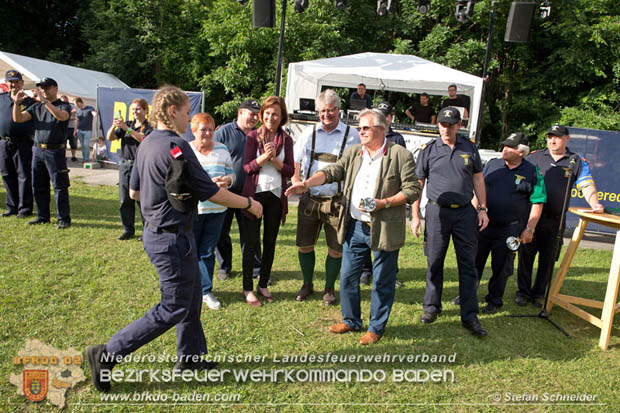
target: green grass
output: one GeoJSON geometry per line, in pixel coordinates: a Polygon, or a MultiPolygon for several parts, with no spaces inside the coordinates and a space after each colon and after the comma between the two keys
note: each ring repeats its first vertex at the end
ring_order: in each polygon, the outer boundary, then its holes
{"type": "MultiPolygon", "coordinates": [[[[234,224],[234,277],[225,281],[214,280],[214,290],[224,307],[218,311],[203,309],[202,320],[210,353],[266,355],[265,362],[222,363],[222,369],[355,369],[384,370],[388,373],[385,382],[286,383],[281,377],[276,383],[237,382],[229,375],[221,383],[114,383],[112,393],[161,392],[166,395],[200,393],[240,393],[240,401],[230,405],[147,405],[103,404],[89,380],[67,391],[67,408],[78,411],[317,411],[446,411],[469,412],[504,410],[521,412],[558,410],[577,411],[610,411],[620,403],[617,382],[620,364],[618,327],[613,329],[610,351],[598,349],[599,329],[557,307],[552,318],[572,334],[569,340],[541,319],[507,318],[508,314],[538,313],[534,307],[520,308],[513,303],[517,277],[510,278],[502,313],[480,318],[490,337],[480,341],[461,328],[458,308],[448,303],[458,290],[454,252],[447,253],[444,310],[438,321],[427,327],[420,323],[426,264],[421,241],[409,236],[406,247],[400,251],[400,278],[406,285],[396,290],[396,298],[384,338],[374,346],[362,347],[357,344],[362,333],[331,335],[326,327],[341,320],[339,307],[324,307],[319,291],[306,302],[298,303],[293,298],[302,283],[295,244],[296,209],[291,208],[286,225],[281,228],[272,277],[276,283],[270,288],[277,302],[254,309],[241,300],[240,254],[234,224]],[[456,354],[456,363],[400,362],[370,363],[274,363],[273,353],[280,355],[413,355],[456,354]],[[538,395],[540,404],[544,393],[591,394],[603,405],[577,406],[529,404],[493,405],[493,395],[499,392],[503,400],[505,393],[538,395]],[[393,383],[392,369],[451,369],[456,382],[440,383],[393,383]]],[[[31,227],[23,220],[2,218],[0,230],[0,354],[0,411],[50,411],[55,407],[47,401],[35,404],[16,394],[16,388],[8,382],[9,374],[22,371],[11,360],[28,339],[37,339],[61,349],[72,347],[83,352],[88,345],[106,342],[112,334],[136,319],[159,300],[158,276],[138,241],[116,241],[121,232],[116,187],[91,187],[77,182],[70,189],[73,226],[67,231],[57,231],[53,225],[31,227]]],[[[603,300],[611,255],[611,251],[579,250],[562,292],[603,300]]],[[[142,348],[136,354],[176,354],[176,337],[173,329],[142,348]]],[[[317,249],[316,290],[322,290],[325,243],[321,240],[317,249]]],[[[122,364],[121,369],[169,368],[171,363],[122,364]]],[[[362,314],[367,328],[370,287],[362,287],[362,314]]],[[[481,302],[486,292],[487,268],[479,294],[481,302]]],[[[89,378],[88,363],[81,364],[89,378]]],[[[2,189],[0,203],[4,206],[4,193],[2,189]]]]}

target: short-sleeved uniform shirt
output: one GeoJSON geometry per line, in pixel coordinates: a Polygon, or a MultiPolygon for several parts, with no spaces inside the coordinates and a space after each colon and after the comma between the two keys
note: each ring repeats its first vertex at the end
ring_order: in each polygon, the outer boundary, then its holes
{"type": "Polygon", "coordinates": [[[180,149],[188,165],[194,191],[200,201],[207,200],[216,193],[219,189],[199,163],[189,143],[173,131],[156,129],[150,134],[148,139],[144,140],[139,147],[130,182],[130,190],[140,191],[141,211],[144,218],[150,224],[160,228],[175,225],[191,225],[196,218],[197,210],[184,214],[174,209],[168,199],[165,187],[165,181],[168,168],[173,159],[170,151],[176,147],[180,149]]]}
{"type": "Polygon", "coordinates": [[[91,106],[85,106],[81,109],[77,108],[76,112],[77,124],[77,129],[84,131],[92,131],[93,113],[92,113],[95,109],[91,106]]]}
{"type": "MultiPolygon", "coordinates": [[[[300,164],[300,176],[302,180],[312,175],[317,171],[330,164],[331,162],[322,160],[321,154],[329,154],[336,157],[339,155],[347,125],[340,121],[335,129],[328,133],[319,122],[316,126],[315,154],[321,159],[315,159],[311,164],[308,176],[308,165],[310,165],[310,160],[312,148],[312,136],[314,127],[312,126],[306,128],[296,142],[294,148],[294,162],[300,164]]],[[[316,196],[334,196],[338,191],[338,182],[325,184],[315,187],[309,189],[310,194],[316,196]]],[[[348,136],[345,145],[345,149],[350,146],[361,142],[356,128],[350,127],[348,136]]]]}
{"type": "MultiPolygon", "coordinates": [[[[121,140],[121,158],[124,160],[136,160],[137,149],[140,143],[131,136],[128,131],[125,131],[120,128],[117,128],[114,133],[117,139],[121,140]]],[[[143,134],[145,138],[151,133],[153,129],[147,120],[138,128],[135,127],[135,120],[127,121],[127,126],[138,132],[143,134]]]]}
{"type": "Polygon", "coordinates": [[[224,144],[228,149],[232,160],[235,177],[231,190],[241,194],[246,176],[243,166],[244,155],[246,143],[246,135],[235,120],[229,123],[224,124],[215,131],[213,140],[224,144]]]}
{"type": "Polygon", "coordinates": [[[413,115],[416,122],[428,123],[432,123],[432,117],[435,115],[433,107],[430,104],[426,106],[419,104],[415,104],[408,108],[409,112],[413,115]]]}
{"type": "MultiPolygon", "coordinates": [[[[570,166],[570,158],[574,153],[567,148],[566,153],[562,158],[557,161],[554,160],[548,149],[532,152],[526,159],[539,168],[541,173],[544,177],[547,194],[547,202],[543,210],[543,215],[548,216],[559,217],[562,213],[563,202],[568,178],[565,176],[570,166]]],[[[577,189],[581,191],[586,187],[594,184],[588,163],[585,158],[579,157],[572,172],[570,185],[575,184],[577,189]]]]}
{"type": "MultiPolygon", "coordinates": [[[[12,113],[14,102],[11,98],[9,92],[0,93],[0,137],[32,137],[34,134],[34,121],[32,120],[27,122],[19,123],[14,122],[13,119],[12,113]]],[[[34,99],[27,97],[21,103],[21,111],[25,110],[33,104],[35,103],[34,99]]]]}
{"type": "MultiPolygon", "coordinates": [[[[69,120],[64,121],[60,121],[54,117],[52,113],[47,109],[43,103],[37,102],[25,110],[32,116],[34,122],[35,136],[35,142],[43,144],[64,144],[66,143],[69,120]]],[[[70,116],[71,110],[71,105],[58,99],[50,103],[61,110],[66,111],[70,116]]]]}
{"type": "Polygon", "coordinates": [[[510,169],[502,158],[490,160],[485,166],[483,173],[486,191],[486,200],[490,225],[497,226],[505,225],[518,220],[522,222],[527,221],[532,203],[545,203],[546,195],[543,178],[536,167],[525,159],[517,167],[510,169]]]}
{"type": "Polygon", "coordinates": [[[463,206],[469,203],[473,197],[473,174],[482,172],[482,165],[480,156],[477,147],[469,140],[458,135],[453,149],[438,138],[423,147],[418,157],[416,165],[416,175],[421,179],[426,179],[427,198],[442,206],[459,205],[463,206]]]}

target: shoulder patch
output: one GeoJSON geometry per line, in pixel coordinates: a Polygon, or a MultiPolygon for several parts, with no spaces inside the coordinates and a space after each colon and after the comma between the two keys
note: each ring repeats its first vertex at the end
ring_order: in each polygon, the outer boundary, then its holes
{"type": "Polygon", "coordinates": [[[423,150],[428,146],[425,142],[425,144],[422,144],[420,148],[422,150],[423,150]]]}

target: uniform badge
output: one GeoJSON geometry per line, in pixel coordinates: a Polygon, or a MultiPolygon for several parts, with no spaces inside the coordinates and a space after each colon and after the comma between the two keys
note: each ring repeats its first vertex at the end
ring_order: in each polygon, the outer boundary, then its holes
{"type": "Polygon", "coordinates": [[[469,154],[462,154],[464,155],[460,155],[464,160],[464,165],[469,165],[469,158],[472,156],[469,154]]]}
{"type": "Polygon", "coordinates": [[[34,402],[38,402],[44,399],[48,393],[49,385],[48,370],[23,370],[23,389],[25,397],[34,402]]]}
{"type": "Polygon", "coordinates": [[[525,179],[525,177],[517,174],[515,174],[515,184],[518,185],[519,185],[520,182],[524,179],[525,179]]]}
{"type": "Polygon", "coordinates": [[[171,150],[170,151],[170,152],[174,159],[176,159],[183,155],[182,150],[177,146],[171,150]]]}
{"type": "Polygon", "coordinates": [[[566,167],[562,167],[562,168],[564,171],[564,177],[566,178],[570,177],[571,171],[571,169],[566,167]]]}

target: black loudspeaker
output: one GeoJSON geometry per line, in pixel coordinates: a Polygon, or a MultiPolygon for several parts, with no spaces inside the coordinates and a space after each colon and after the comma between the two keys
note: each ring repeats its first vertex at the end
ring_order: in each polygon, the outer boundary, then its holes
{"type": "Polygon", "coordinates": [[[504,40],[508,42],[528,42],[529,38],[530,28],[536,4],[531,2],[512,2],[507,22],[504,40]]]}
{"type": "Polygon", "coordinates": [[[253,28],[259,28],[263,27],[267,28],[271,28],[275,27],[275,0],[253,0],[253,28]]]}

